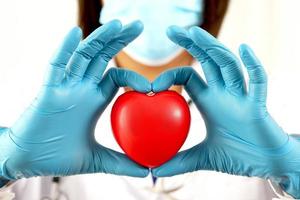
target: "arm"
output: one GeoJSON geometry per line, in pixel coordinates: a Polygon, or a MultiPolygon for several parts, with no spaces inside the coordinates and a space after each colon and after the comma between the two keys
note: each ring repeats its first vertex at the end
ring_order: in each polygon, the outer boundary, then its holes
{"type": "Polygon", "coordinates": [[[147,92],[151,90],[151,85],[146,79],[130,71],[113,68],[105,72],[106,66],[110,59],[114,56],[124,47],[141,33],[143,25],[139,22],[134,22],[123,27],[119,21],[114,20],[98,28],[85,40],[81,41],[81,30],[77,28],[72,29],[65,39],[58,51],[50,63],[46,79],[38,95],[32,103],[19,118],[14,125],[4,130],[0,136],[0,176],[7,180],[16,180],[20,178],[39,176],[65,176],[69,175],[101,172],[122,175],[142,177],[148,175],[148,170],[138,165],[129,159],[125,155],[107,148],[96,142],[94,138],[94,130],[98,119],[106,107],[110,102],[120,87],[129,86],[141,92],[147,92]]]}
{"type": "Polygon", "coordinates": [[[194,26],[188,31],[178,27],[173,27],[168,30],[168,35],[171,40],[185,48],[200,62],[205,75],[206,82],[191,68],[178,68],[164,73],[153,82],[154,91],[166,90],[171,85],[183,85],[203,117],[207,128],[207,136],[203,142],[188,150],[179,153],[173,160],[154,170],[155,176],[168,176],[198,170],[213,170],[236,175],[249,176],[254,176],[266,179],[270,179],[275,182],[286,192],[296,198],[300,198],[300,141],[294,136],[287,135],[268,112],[266,104],[267,90],[267,76],[262,65],[253,52],[247,45],[240,45],[240,57],[248,72],[249,77],[248,88],[246,86],[240,63],[237,57],[227,48],[207,32],[194,26]]]}

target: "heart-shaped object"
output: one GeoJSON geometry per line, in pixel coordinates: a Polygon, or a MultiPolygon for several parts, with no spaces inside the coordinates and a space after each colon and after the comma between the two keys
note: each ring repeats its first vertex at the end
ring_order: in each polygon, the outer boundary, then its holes
{"type": "Polygon", "coordinates": [[[119,96],[113,106],[111,114],[111,123],[114,136],[116,140],[125,153],[133,160],[141,165],[151,168],[159,166],[172,158],[179,150],[187,137],[190,125],[190,110],[184,98],[174,91],[165,91],[149,95],[133,91],[129,91],[119,96]]]}

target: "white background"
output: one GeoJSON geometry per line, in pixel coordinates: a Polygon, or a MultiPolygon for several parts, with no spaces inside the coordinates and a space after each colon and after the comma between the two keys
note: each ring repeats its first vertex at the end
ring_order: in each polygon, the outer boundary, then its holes
{"type": "MultiPolygon", "coordinates": [[[[40,86],[47,63],[55,49],[59,44],[65,33],[76,24],[77,16],[77,0],[71,0],[11,0],[7,1],[1,0],[0,5],[0,116],[0,125],[10,127],[35,96],[40,86]]],[[[299,56],[300,36],[300,10],[300,0],[232,0],[222,31],[220,40],[236,53],[239,43],[247,43],[251,45],[264,64],[269,74],[269,110],[279,123],[287,132],[300,133],[300,120],[298,116],[300,112],[300,97],[299,93],[300,81],[300,61],[299,56]]]]}

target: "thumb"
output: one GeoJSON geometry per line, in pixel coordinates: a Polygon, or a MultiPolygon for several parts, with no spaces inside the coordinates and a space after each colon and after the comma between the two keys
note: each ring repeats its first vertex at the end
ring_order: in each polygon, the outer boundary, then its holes
{"type": "Polygon", "coordinates": [[[153,175],[156,177],[165,177],[172,176],[189,172],[197,171],[203,169],[207,169],[207,170],[211,169],[211,168],[209,160],[210,156],[209,157],[209,152],[206,147],[205,143],[200,143],[192,148],[178,153],[173,159],[161,166],[152,170],[153,175]]]}
{"type": "Polygon", "coordinates": [[[96,171],[112,174],[118,175],[122,175],[136,177],[145,177],[149,174],[149,169],[141,166],[131,160],[125,155],[116,151],[107,148],[102,146],[99,146],[94,154],[94,164],[96,167],[96,171]]]}
{"type": "Polygon", "coordinates": [[[144,93],[150,92],[151,90],[151,83],[144,77],[140,75],[133,71],[128,70],[119,68],[110,68],[106,73],[103,78],[101,82],[100,81],[99,86],[103,94],[107,97],[112,96],[119,87],[127,87],[125,86],[132,88],[137,91],[144,93]]]}

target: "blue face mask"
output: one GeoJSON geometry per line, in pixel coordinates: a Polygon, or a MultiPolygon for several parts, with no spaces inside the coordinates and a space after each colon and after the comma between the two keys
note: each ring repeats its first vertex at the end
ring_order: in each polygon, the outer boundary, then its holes
{"type": "Polygon", "coordinates": [[[103,24],[113,19],[119,19],[122,23],[126,24],[136,20],[141,20],[144,25],[144,30],[142,34],[125,48],[123,49],[125,53],[137,61],[152,66],[159,66],[168,63],[183,51],[183,49],[169,40],[166,34],[167,28],[171,25],[176,25],[187,28],[196,25],[200,25],[203,20],[203,0],[120,0],[105,0],[105,2],[100,15],[100,22],[103,24]]]}

